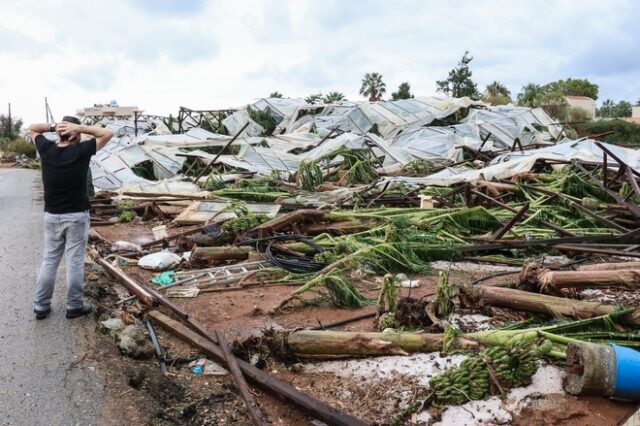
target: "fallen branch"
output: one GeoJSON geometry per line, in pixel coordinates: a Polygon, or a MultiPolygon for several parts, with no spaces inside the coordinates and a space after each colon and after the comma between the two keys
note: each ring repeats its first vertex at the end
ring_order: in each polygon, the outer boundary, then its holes
{"type": "Polygon", "coordinates": [[[260,426],[265,426],[269,424],[264,419],[261,412],[248,388],[235,357],[231,352],[223,333],[216,330],[215,334],[229,370],[239,390],[246,407],[255,425],[260,426]]]}
{"type": "Polygon", "coordinates": [[[94,260],[104,268],[111,276],[115,278],[126,288],[141,300],[144,304],[151,306],[155,306],[157,302],[156,298],[144,287],[126,274],[126,273],[116,266],[112,265],[107,261],[99,257],[98,253],[94,250],[90,248],[89,250],[94,260]]]}

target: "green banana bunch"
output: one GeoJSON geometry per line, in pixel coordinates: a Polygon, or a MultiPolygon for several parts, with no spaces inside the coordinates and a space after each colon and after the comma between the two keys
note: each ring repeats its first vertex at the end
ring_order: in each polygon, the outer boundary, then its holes
{"type": "Polygon", "coordinates": [[[234,233],[239,232],[243,232],[251,229],[263,223],[269,219],[266,215],[255,215],[249,212],[248,214],[240,216],[236,218],[228,220],[222,225],[222,229],[227,232],[231,232],[234,233]]]}
{"type": "Polygon", "coordinates": [[[479,357],[472,357],[463,361],[459,367],[448,370],[442,374],[433,377],[430,381],[430,387],[434,394],[434,399],[438,405],[460,405],[472,400],[482,399],[489,394],[489,373],[483,360],[479,357]]]}
{"type": "Polygon", "coordinates": [[[495,372],[495,377],[502,388],[518,387],[530,383],[531,378],[537,370],[541,356],[551,350],[551,342],[545,341],[540,347],[522,339],[503,346],[494,346],[486,349],[477,356],[465,359],[458,367],[450,369],[439,375],[432,377],[429,384],[434,396],[434,405],[438,406],[447,405],[460,405],[472,400],[482,399],[491,394],[496,393],[497,387],[492,386],[492,380],[489,373],[489,367],[495,372]]]}
{"type": "Polygon", "coordinates": [[[552,343],[548,342],[539,347],[532,343],[524,340],[518,340],[506,346],[498,346],[486,349],[482,354],[484,361],[494,369],[497,378],[501,385],[508,387],[516,387],[525,385],[530,383],[531,378],[538,368],[541,355],[549,350],[552,343]]]}

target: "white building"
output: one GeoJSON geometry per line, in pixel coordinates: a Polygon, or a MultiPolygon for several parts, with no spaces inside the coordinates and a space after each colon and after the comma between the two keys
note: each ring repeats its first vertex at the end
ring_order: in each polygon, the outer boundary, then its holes
{"type": "Polygon", "coordinates": [[[583,96],[577,96],[569,95],[565,97],[569,106],[574,107],[578,107],[584,109],[587,113],[587,118],[591,119],[595,118],[596,112],[596,101],[591,98],[583,96]]]}
{"type": "Polygon", "coordinates": [[[135,114],[140,115],[143,111],[136,106],[98,105],[93,107],[87,107],[76,111],[76,113],[79,117],[94,118],[110,117],[117,118],[133,118],[135,114]]]}

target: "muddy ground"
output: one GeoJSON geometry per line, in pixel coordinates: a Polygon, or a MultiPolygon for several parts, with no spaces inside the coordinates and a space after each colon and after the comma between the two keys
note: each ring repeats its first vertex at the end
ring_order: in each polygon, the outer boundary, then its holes
{"type": "MultiPolygon", "coordinates": [[[[111,338],[98,322],[95,350],[89,357],[101,365],[107,391],[101,414],[101,425],[200,425],[251,424],[235,384],[229,376],[195,375],[187,365],[170,368],[170,374],[163,376],[155,359],[139,360],[121,356],[111,338]]],[[[374,311],[374,306],[356,310],[338,309],[325,305],[295,303],[279,314],[268,313],[294,287],[276,286],[265,289],[252,288],[241,291],[203,293],[195,298],[172,300],[212,330],[223,330],[231,341],[261,334],[265,328],[293,328],[314,326],[374,311]]],[[[243,352],[244,357],[254,355],[261,366],[275,376],[339,409],[372,424],[388,424],[404,406],[407,397],[422,395],[424,389],[414,379],[400,375],[370,385],[329,373],[309,373],[299,363],[285,364],[257,350],[254,354],[243,352]]],[[[529,402],[512,424],[523,425],[617,425],[635,410],[635,406],[596,397],[579,398],[559,395],[541,395],[529,402]]],[[[88,274],[87,292],[100,304],[98,319],[103,321],[116,313],[116,301],[127,294],[96,266],[88,274]]],[[[269,422],[284,425],[309,425],[313,421],[294,408],[283,403],[273,396],[251,387],[256,399],[269,422]]],[[[167,358],[200,358],[198,352],[157,327],[158,336],[167,358]]],[[[411,296],[418,297],[434,295],[438,275],[410,277],[421,280],[420,288],[411,289],[411,296]]],[[[373,331],[373,319],[365,319],[336,329],[355,331],[373,331]]],[[[124,267],[127,273],[145,283],[153,274],[135,267],[124,267]]],[[[484,274],[453,271],[451,279],[467,281],[484,274]]],[[[367,292],[363,285],[364,294],[372,298],[378,294],[374,281],[367,292]]],[[[140,308],[135,304],[127,309],[135,315],[140,308]]],[[[402,294],[408,294],[410,289],[402,289],[402,294]]]]}

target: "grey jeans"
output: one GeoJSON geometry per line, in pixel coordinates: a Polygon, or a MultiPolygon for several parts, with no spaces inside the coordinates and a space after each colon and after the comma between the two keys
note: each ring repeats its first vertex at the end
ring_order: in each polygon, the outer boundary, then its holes
{"type": "Polygon", "coordinates": [[[75,309],[83,307],[84,267],[84,257],[90,222],[89,212],[57,214],[44,213],[44,250],[42,263],[36,285],[35,296],[35,310],[47,310],[50,306],[54,288],[57,271],[64,252],[66,261],[67,297],[66,309],[75,309]]]}

